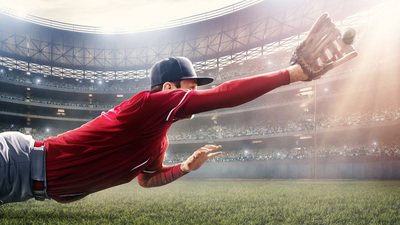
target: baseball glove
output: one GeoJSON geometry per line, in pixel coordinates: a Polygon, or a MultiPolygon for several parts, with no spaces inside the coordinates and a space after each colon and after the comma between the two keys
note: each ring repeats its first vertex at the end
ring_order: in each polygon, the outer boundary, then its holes
{"type": "Polygon", "coordinates": [[[308,77],[307,81],[318,79],[328,71],[357,56],[357,53],[351,45],[345,45],[341,39],[341,32],[336,27],[327,13],[323,13],[313,25],[305,39],[296,49],[290,61],[290,65],[299,64],[302,68],[304,72],[308,77]]]}

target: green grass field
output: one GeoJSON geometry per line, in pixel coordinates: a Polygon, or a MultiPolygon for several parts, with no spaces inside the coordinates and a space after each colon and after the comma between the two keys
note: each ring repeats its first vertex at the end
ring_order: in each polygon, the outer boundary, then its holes
{"type": "Polygon", "coordinates": [[[0,224],[400,224],[400,181],[311,181],[289,180],[180,180],[163,187],[147,189],[138,186],[136,181],[91,195],[82,200],[67,204],[62,204],[51,201],[39,202],[32,200],[22,203],[7,204],[0,207],[0,224]]]}

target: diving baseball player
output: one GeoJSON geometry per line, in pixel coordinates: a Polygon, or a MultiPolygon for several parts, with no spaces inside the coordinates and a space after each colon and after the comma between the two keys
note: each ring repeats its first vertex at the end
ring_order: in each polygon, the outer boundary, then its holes
{"type": "Polygon", "coordinates": [[[216,152],[221,146],[207,145],[197,150],[185,162],[171,166],[163,166],[164,156],[168,146],[167,132],[173,123],[179,120],[190,118],[197,113],[221,108],[237,106],[252,100],[276,88],[293,82],[317,79],[329,70],[356,56],[353,46],[343,44],[340,38],[340,33],[327,15],[323,14],[312,27],[306,39],[296,50],[291,61],[291,66],[286,69],[261,75],[226,82],[215,88],[207,90],[197,90],[197,86],[209,84],[214,79],[197,76],[190,60],[183,57],[172,57],[158,62],[151,68],[151,91],[144,91],[78,128],[48,139],[43,142],[34,141],[32,137],[15,132],[0,133],[0,197],[1,203],[24,201],[31,198],[39,200],[50,198],[62,203],[76,201],[92,193],[129,182],[136,177],[142,187],[153,187],[167,184],[202,166],[208,159],[222,153],[216,152]]]}

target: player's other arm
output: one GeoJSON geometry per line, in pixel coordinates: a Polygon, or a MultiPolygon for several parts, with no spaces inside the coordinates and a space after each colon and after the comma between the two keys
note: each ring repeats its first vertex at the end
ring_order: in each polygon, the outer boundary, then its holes
{"type": "Polygon", "coordinates": [[[164,155],[160,156],[149,168],[145,169],[142,173],[138,175],[138,183],[143,187],[147,188],[161,186],[172,182],[176,180],[191,171],[194,171],[200,168],[208,159],[216,156],[221,154],[221,152],[212,152],[221,148],[221,146],[211,145],[205,145],[193,153],[185,162],[171,166],[167,166],[161,165],[164,159],[164,155]]]}

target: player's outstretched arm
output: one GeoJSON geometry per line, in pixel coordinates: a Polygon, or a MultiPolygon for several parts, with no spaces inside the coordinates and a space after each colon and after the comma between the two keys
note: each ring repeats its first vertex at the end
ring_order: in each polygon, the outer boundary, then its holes
{"type": "Polygon", "coordinates": [[[215,146],[217,145],[205,145],[193,153],[185,162],[181,164],[180,169],[181,167],[182,172],[188,173],[188,172],[197,170],[198,169],[209,159],[216,156],[221,154],[223,152],[212,152],[221,148],[221,145],[215,146]]]}

